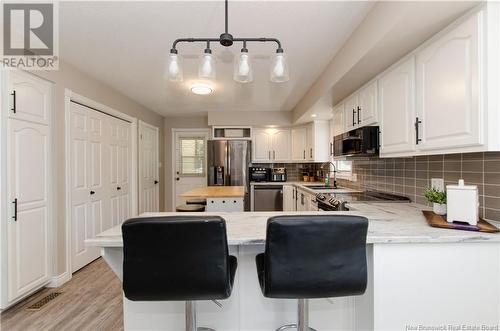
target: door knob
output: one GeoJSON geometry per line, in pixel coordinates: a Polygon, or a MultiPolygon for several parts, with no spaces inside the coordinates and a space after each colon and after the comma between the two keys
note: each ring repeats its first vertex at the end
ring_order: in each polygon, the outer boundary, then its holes
{"type": "Polygon", "coordinates": [[[154,182],[155,185],[159,183],[158,179],[157,181],[156,179],[154,182]]]}
{"type": "Polygon", "coordinates": [[[90,191],[90,195],[96,194],[95,193],[95,191],[90,191]]]}
{"type": "Polygon", "coordinates": [[[121,187],[117,187],[117,190],[121,190],[121,187]]]}

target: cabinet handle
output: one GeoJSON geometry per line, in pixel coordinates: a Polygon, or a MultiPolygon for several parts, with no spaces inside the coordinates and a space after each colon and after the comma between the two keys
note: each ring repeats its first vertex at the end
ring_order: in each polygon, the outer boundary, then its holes
{"type": "Polygon", "coordinates": [[[90,195],[94,195],[96,192],[91,190],[90,193],[90,195]]]}
{"type": "Polygon", "coordinates": [[[269,150],[268,153],[268,159],[271,159],[271,154],[269,150]]]}
{"type": "Polygon", "coordinates": [[[333,156],[333,144],[334,143],[330,142],[330,156],[333,156]]]}
{"type": "Polygon", "coordinates": [[[275,151],[273,149],[273,159],[275,160],[276,159],[275,155],[275,151]]]}
{"type": "Polygon", "coordinates": [[[416,141],[417,146],[422,140],[422,139],[419,138],[419,124],[423,123],[421,121],[421,119],[420,121],[418,117],[416,117],[415,124],[416,141]]]}
{"type": "Polygon", "coordinates": [[[154,182],[155,185],[159,183],[158,179],[157,181],[156,179],[154,182]]]}
{"type": "Polygon", "coordinates": [[[11,109],[15,115],[16,111],[16,91],[14,90],[11,94],[13,97],[13,107],[11,109]]]}
{"type": "Polygon", "coordinates": [[[304,161],[306,158],[305,154],[305,150],[303,150],[303,157],[304,161]]]}
{"type": "Polygon", "coordinates": [[[356,125],[355,120],[355,113],[356,113],[355,109],[352,109],[352,126],[355,126],[356,125]]]}
{"type": "Polygon", "coordinates": [[[310,157],[312,160],[313,156],[313,150],[314,149],[310,148],[310,157]]]}
{"type": "Polygon", "coordinates": [[[18,200],[19,199],[15,198],[12,203],[14,204],[14,216],[11,218],[15,221],[17,221],[18,217],[18,200]]]}
{"type": "Polygon", "coordinates": [[[357,115],[358,119],[357,123],[359,124],[361,122],[360,117],[360,113],[361,109],[358,105],[357,110],[357,115]]]}

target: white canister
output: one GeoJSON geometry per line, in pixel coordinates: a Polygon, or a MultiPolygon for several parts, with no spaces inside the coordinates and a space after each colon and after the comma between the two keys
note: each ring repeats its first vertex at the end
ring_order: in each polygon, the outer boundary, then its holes
{"type": "Polygon", "coordinates": [[[458,185],[447,185],[447,221],[451,222],[455,221],[468,223],[472,225],[477,225],[478,217],[479,198],[477,185],[465,185],[463,179],[460,179],[458,185]]]}

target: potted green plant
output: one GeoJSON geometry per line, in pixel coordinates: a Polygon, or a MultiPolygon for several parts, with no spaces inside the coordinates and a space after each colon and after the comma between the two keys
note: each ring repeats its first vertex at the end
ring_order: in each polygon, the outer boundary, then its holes
{"type": "Polygon", "coordinates": [[[441,191],[434,188],[427,188],[424,193],[425,198],[429,201],[433,203],[433,212],[438,215],[445,215],[447,210],[446,199],[447,199],[446,195],[446,191],[441,191]]]}

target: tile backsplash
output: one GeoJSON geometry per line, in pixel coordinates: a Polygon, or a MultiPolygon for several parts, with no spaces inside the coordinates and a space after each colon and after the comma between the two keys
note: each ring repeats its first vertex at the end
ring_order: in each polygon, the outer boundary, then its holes
{"type": "Polygon", "coordinates": [[[339,179],[339,185],[362,189],[369,189],[405,195],[415,202],[423,204],[428,204],[423,195],[425,188],[430,186],[431,178],[443,178],[445,185],[457,183],[459,179],[464,179],[467,185],[478,185],[480,205],[479,213],[483,218],[500,221],[500,152],[486,152],[484,153],[450,154],[446,155],[420,156],[409,158],[385,158],[353,159],[353,171],[357,176],[357,181],[353,182],[339,179]]]}
{"type": "Polygon", "coordinates": [[[287,171],[287,177],[288,181],[302,181],[302,176],[304,172],[312,172],[314,173],[321,168],[322,163],[276,163],[272,164],[266,163],[252,163],[251,167],[252,166],[257,167],[263,167],[267,168],[270,167],[272,168],[285,167],[287,171]]]}

